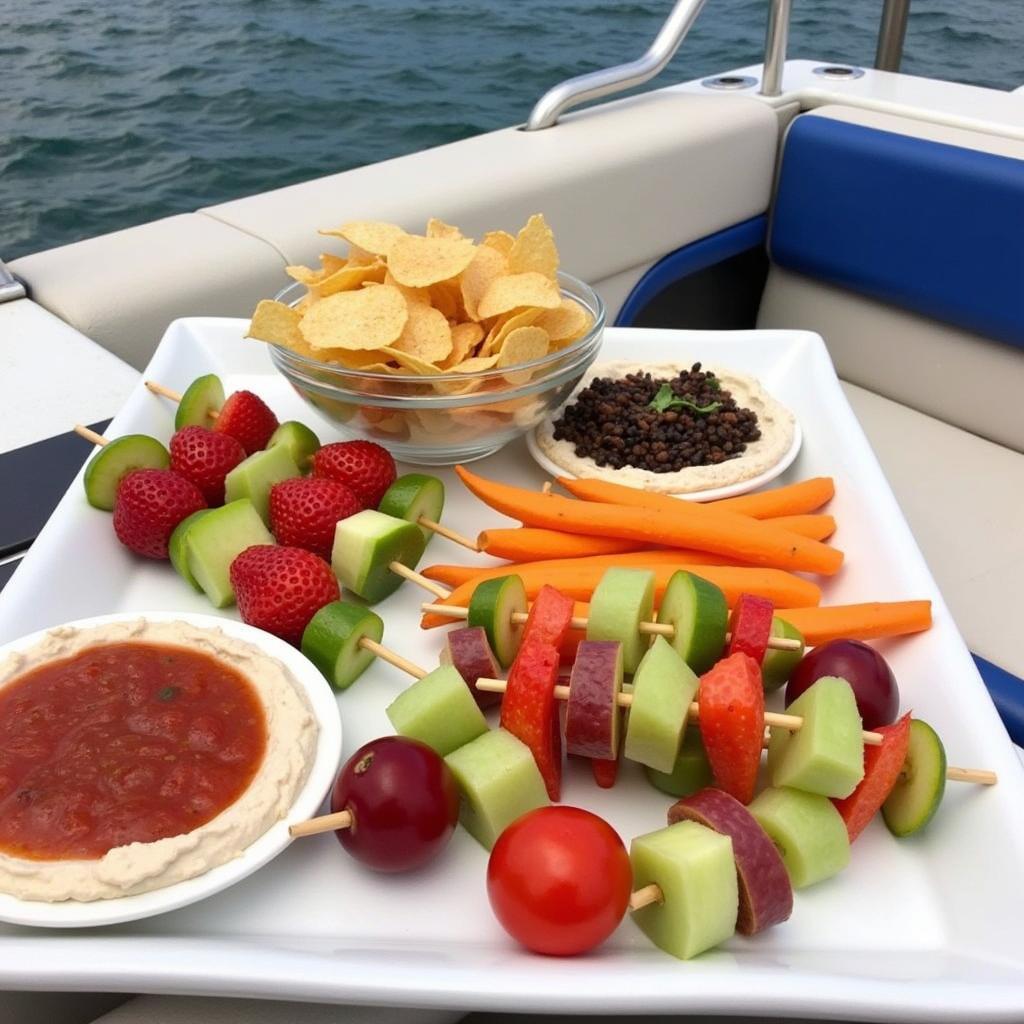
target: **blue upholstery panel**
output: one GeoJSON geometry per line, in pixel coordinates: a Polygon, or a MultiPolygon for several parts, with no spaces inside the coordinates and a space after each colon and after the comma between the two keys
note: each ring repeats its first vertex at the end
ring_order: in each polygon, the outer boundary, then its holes
{"type": "Polygon", "coordinates": [[[1004,342],[1024,347],[1024,161],[811,115],[796,118],[787,133],[770,235],[770,254],[778,265],[1004,342]]]}
{"type": "Polygon", "coordinates": [[[649,301],[673,283],[764,243],[767,231],[767,216],[759,215],[683,246],[665,256],[645,272],[625,300],[615,320],[615,326],[630,326],[649,301]]]}
{"type": "Polygon", "coordinates": [[[973,658],[1001,718],[1013,742],[1019,746],[1024,747],[1024,681],[978,655],[974,654],[973,658]]]}

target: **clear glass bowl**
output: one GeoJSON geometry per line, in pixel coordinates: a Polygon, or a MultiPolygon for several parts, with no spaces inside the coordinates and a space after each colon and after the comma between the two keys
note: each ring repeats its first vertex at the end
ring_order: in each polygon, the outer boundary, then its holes
{"type": "MultiPolygon", "coordinates": [[[[298,394],[334,425],[344,437],[371,440],[385,446],[399,460],[426,465],[444,465],[474,460],[492,453],[535,426],[551,410],[564,401],[598,354],[605,324],[605,309],[602,300],[589,286],[565,273],[558,273],[562,294],[580,303],[595,319],[589,332],[566,347],[530,363],[473,373],[443,373],[433,376],[365,372],[311,360],[281,346],[269,345],[272,361],[298,394]]],[[[276,295],[277,300],[294,305],[305,293],[305,287],[296,283],[276,295]]]]}

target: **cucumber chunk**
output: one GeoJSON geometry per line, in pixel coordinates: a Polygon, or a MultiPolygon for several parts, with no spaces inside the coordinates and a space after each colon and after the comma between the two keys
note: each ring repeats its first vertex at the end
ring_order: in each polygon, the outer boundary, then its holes
{"type": "Polygon", "coordinates": [[[384,711],[398,734],[424,742],[443,757],[489,730],[487,722],[475,701],[465,681],[453,666],[441,666],[415,682],[399,695],[384,711]]]}
{"type": "Polygon", "coordinates": [[[850,845],[845,823],[832,802],[827,797],[788,788],[770,788],[764,790],[748,805],[748,809],[768,835],[779,851],[794,888],[799,889],[836,875],[846,866],[850,858],[850,845]]]}
{"type": "Polygon", "coordinates": [[[209,428],[213,424],[211,413],[219,411],[225,400],[225,391],[219,378],[213,374],[206,374],[194,380],[183,394],[178,406],[175,417],[175,431],[179,430],[186,426],[197,425],[209,428]]]}
{"type": "Polygon", "coordinates": [[[185,535],[186,559],[187,569],[214,606],[220,608],[234,603],[235,597],[230,580],[230,566],[239,553],[254,545],[274,544],[274,539],[249,499],[239,499],[218,508],[206,510],[208,514],[195,521],[185,535]]]}
{"type": "Polygon", "coordinates": [[[410,523],[371,509],[367,509],[338,522],[336,527],[332,556],[332,567],[342,584],[353,593],[370,603],[375,603],[390,595],[404,580],[390,569],[391,563],[397,561],[414,569],[426,547],[422,530],[410,523]]]}
{"type": "Polygon", "coordinates": [[[375,655],[359,645],[365,636],[379,643],[383,637],[384,621],[373,612],[363,607],[340,601],[336,601],[323,606],[308,623],[301,640],[301,651],[318,668],[335,690],[345,690],[371,665],[375,655]]]}
{"type": "Polygon", "coordinates": [[[634,673],[649,646],[650,636],[639,632],[640,623],[653,620],[653,611],[655,575],[649,570],[619,567],[613,567],[605,571],[592,595],[589,608],[587,640],[617,640],[622,644],[623,668],[626,673],[634,673]]]}
{"type": "Polygon", "coordinates": [[[165,469],[169,467],[170,457],[166,447],[154,438],[147,435],[135,434],[120,437],[110,441],[99,449],[91,458],[85,470],[83,481],[87,500],[93,507],[106,511],[113,511],[118,486],[124,475],[133,470],[145,468],[165,469]]]}
{"type": "Polygon", "coordinates": [[[771,633],[771,637],[799,640],[801,645],[799,650],[791,651],[768,649],[762,662],[762,681],[765,693],[769,693],[778,689],[786,683],[796,666],[804,656],[805,650],[804,638],[800,631],[783,619],[773,615],[771,633]]]}
{"type": "Polygon", "coordinates": [[[178,524],[170,536],[168,548],[169,558],[174,568],[194,590],[201,592],[202,588],[192,573],[188,564],[187,533],[192,525],[212,510],[208,509],[201,509],[188,516],[178,524]]]}
{"type": "Polygon", "coordinates": [[[658,611],[658,622],[672,624],[675,631],[673,642],[675,649],[692,670],[700,676],[722,657],[727,629],[729,611],[725,597],[720,588],[699,576],[680,570],[673,574],[668,583],[658,611]]]}
{"type": "Polygon", "coordinates": [[[265,523],[269,526],[269,497],[272,486],[280,481],[299,476],[299,470],[286,445],[279,446],[254,452],[231,470],[225,477],[225,500],[229,502],[244,498],[248,498],[265,523]]]}
{"type": "Polygon", "coordinates": [[[697,692],[699,679],[667,640],[658,635],[637,668],[633,680],[633,692],[625,737],[624,756],[661,772],[668,773],[674,769],[687,719],[687,711],[697,692]]]}
{"type": "Polygon", "coordinates": [[[920,719],[911,719],[909,745],[903,773],[882,806],[883,819],[890,832],[897,837],[906,837],[923,829],[933,817],[943,797],[946,779],[947,761],[943,743],[933,728],[920,719]]]}
{"type": "Polygon", "coordinates": [[[471,626],[480,626],[484,628],[491,646],[501,666],[508,669],[514,659],[521,642],[524,623],[513,623],[513,613],[527,613],[527,595],[522,579],[517,574],[482,581],[474,590],[469,602],[467,623],[471,626]]]}
{"type": "Polygon", "coordinates": [[[683,821],[633,839],[630,848],[634,891],[653,883],[660,887],[664,899],[635,911],[632,919],[659,948],[681,959],[688,959],[727,940],[735,931],[739,905],[738,881],[730,838],[694,821],[683,821]]]}
{"type": "Polygon", "coordinates": [[[279,425],[269,439],[267,449],[282,445],[287,449],[297,467],[304,472],[310,468],[312,457],[321,447],[320,439],[308,426],[298,421],[286,421],[279,425]]]}
{"type": "Polygon", "coordinates": [[[783,729],[773,729],[768,751],[767,766],[774,787],[790,787],[828,797],[844,798],[851,794],[864,775],[862,725],[853,690],[845,679],[824,675],[787,707],[787,713],[803,717],[803,726],[792,734],[783,729]]]}
{"type": "Polygon", "coordinates": [[[509,732],[500,728],[487,732],[449,754],[445,759],[461,790],[460,821],[469,833],[489,850],[507,826],[527,812],[549,804],[546,788],[535,760],[529,748],[509,732]]]}
{"type": "Polygon", "coordinates": [[[423,516],[435,522],[439,522],[443,511],[445,495],[443,482],[436,477],[425,474],[411,473],[399,477],[385,492],[378,506],[380,512],[415,524],[423,532],[425,544],[430,542],[434,535],[433,531],[419,525],[419,518],[423,516]]]}
{"type": "Polygon", "coordinates": [[[671,772],[665,773],[646,766],[644,770],[648,782],[660,791],[676,797],[685,797],[713,784],[713,774],[700,735],[699,728],[688,728],[685,732],[679,752],[671,772]]]}

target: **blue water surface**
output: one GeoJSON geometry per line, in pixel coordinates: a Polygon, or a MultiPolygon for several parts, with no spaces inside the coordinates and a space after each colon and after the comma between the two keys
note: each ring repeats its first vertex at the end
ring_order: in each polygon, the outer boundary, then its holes
{"type": "MultiPolygon", "coordinates": [[[[368,4],[330,0],[103,0],[0,0],[0,256],[7,259],[114,229],[394,156],[524,120],[537,96],[563,78],[635,57],[647,46],[671,4],[666,0],[648,3],[572,0],[381,0],[368,4]]],[[[1007,89],[1024,83],[1024,3],[1001,0],[914,0],[904,71],[1007,89]]],[[[661,82],[691,78],[760,60],[767,0],[708,0],[707,8],[661,82]]],[[[789,55],[871,64],[881,0],[796,0],[789,55]]]]}

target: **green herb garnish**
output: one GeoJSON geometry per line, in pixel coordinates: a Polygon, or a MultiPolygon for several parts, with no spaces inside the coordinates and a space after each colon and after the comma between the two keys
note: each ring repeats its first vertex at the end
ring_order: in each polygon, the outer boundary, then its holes
{"type": "Polygon", "coordinates": [[[706,415],[718,411],[722,406],[722,402],[714,402],[704,406],[700,406],[690,400],[675,395],[669,383],[663,383],[654,398],[649,404],[649,407],[660,413],[674,409],[688,409],[700,415],[706,415]]]}

